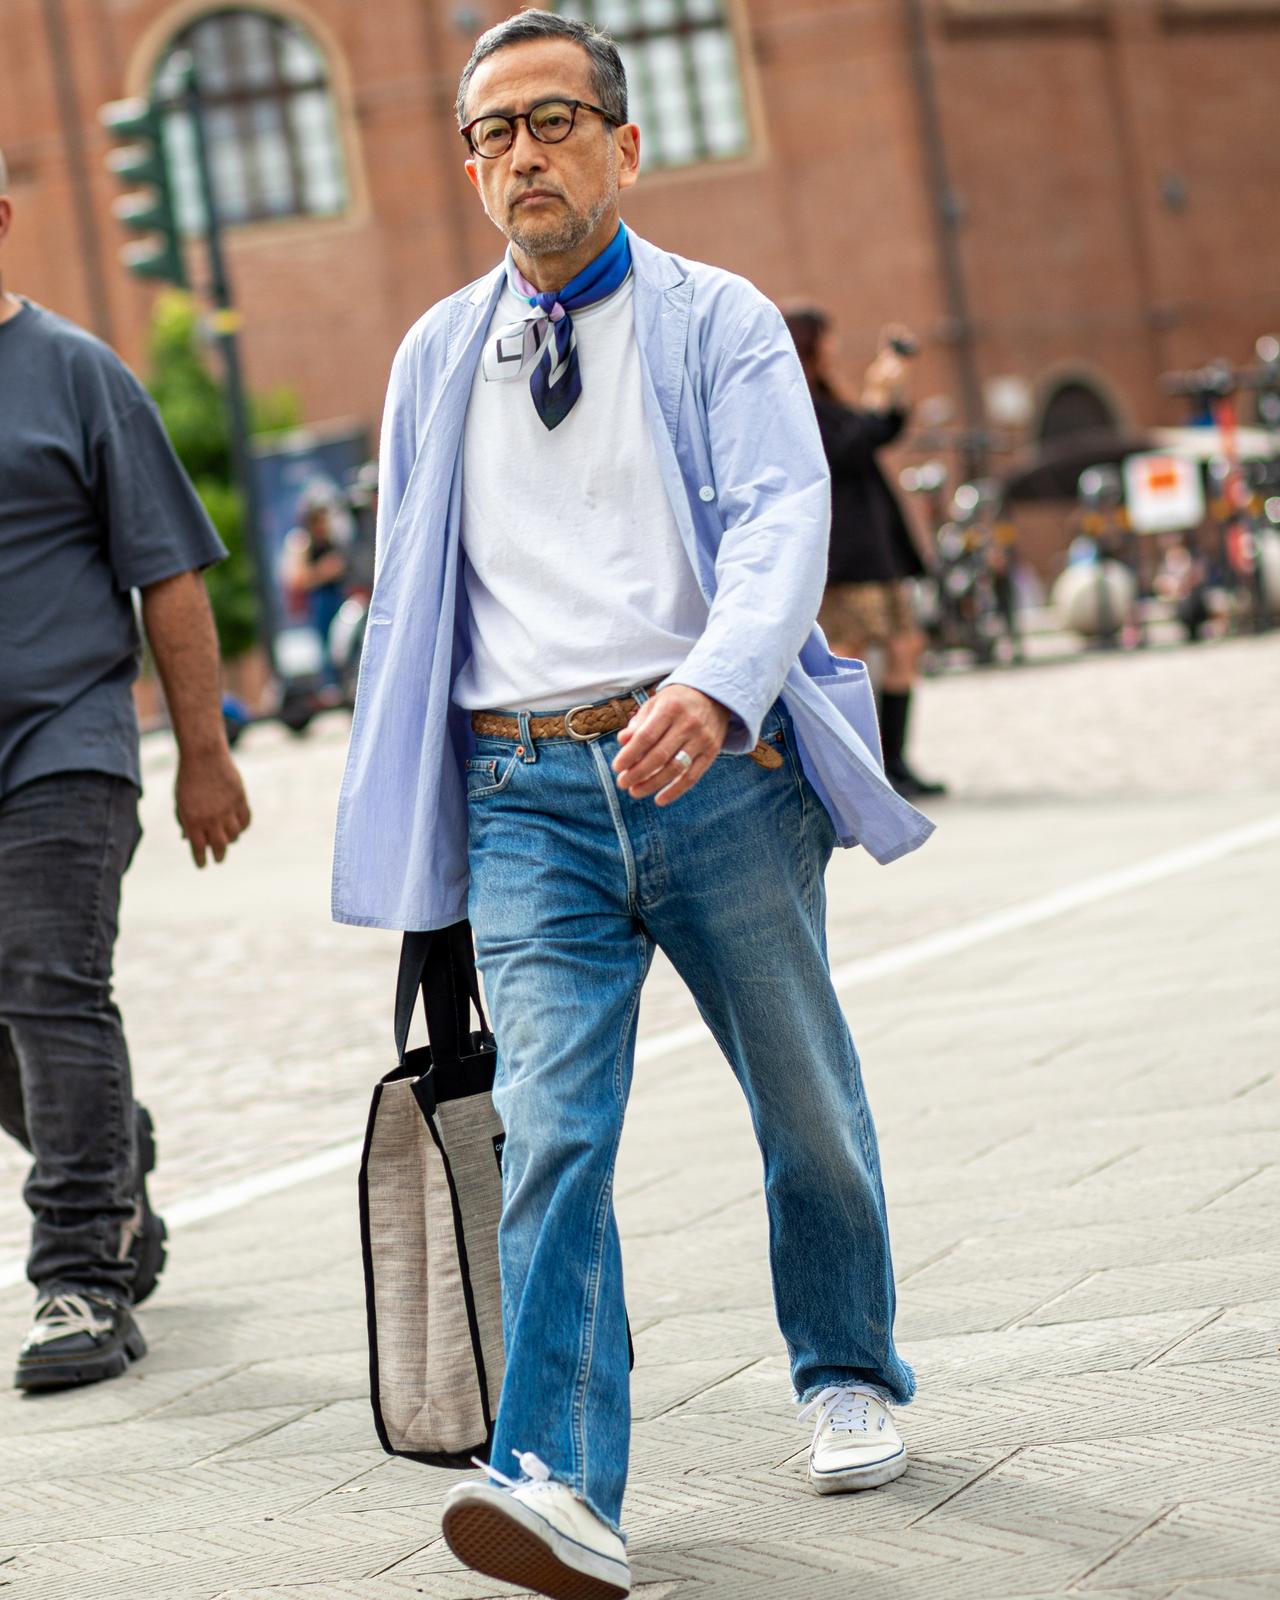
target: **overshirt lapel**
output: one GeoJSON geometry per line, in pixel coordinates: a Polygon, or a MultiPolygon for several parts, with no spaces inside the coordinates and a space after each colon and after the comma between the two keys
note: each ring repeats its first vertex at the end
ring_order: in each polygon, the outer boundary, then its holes
{"type": "Polygon", "coordinates": [[[471,295],[455,301],[446,351],[446,368],[441,385],[441,403],[455,407],[461,397],[461,408],[464,415],[472,384],[483,349],[483,336],[492,318],[493,310],[505,281],[505,269],[500,269],[479,282],[471,295]]]}
{"type": "Polygon", "coordinates": [[[704,596],[710,601],[714,595],[713,555],[703,556],[690,509],[690,492],[682,462],[680,420],[692,310],[693,278],[682,275],[673,259],[632,235],[635,276],[634,304],[637,342],[642,367],[644,402],[660,471],[680,536],[704,596]]]}
{"type": "Polygon", "coordinates": [[[650,275],[649,257],[659,254],[633,236],[633,257],[636,261],[635,284],[635,313],[638,343],[671,441],[676,442],[693,292],[692,278],[677,279],[674,283],[650,275]]]}
{"type": "MultiPolygon", "coordinates": [[[[474,375],[482,352],[484,338],[505,274],[500,271],[480,280],[471,293],[458,296],[451,305],[442,371],[437,379],[428,369],[418,372],[419,387],[429,397],[416,418],[419,445],[388,543],[383,565],[388,575],[405,561],[422,560],[431,543],[417,536],[422,529],[444,525],[450,541],[457,530],[442,513],[449,504],[452,480],[457,477],[462,433],[474,375]]],[[[382,584],[384,594],[392,593],[393,585],[384,578],[382,584]]]]}

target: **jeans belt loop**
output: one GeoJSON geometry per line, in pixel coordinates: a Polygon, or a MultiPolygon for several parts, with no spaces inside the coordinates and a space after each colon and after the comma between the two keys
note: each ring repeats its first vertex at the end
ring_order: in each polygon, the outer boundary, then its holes
{"type": "Polygon", "coordinates": [[[523,748],[523,761],[527,764],[537,763],[538,758],[536,744],[531,732],[531,714],[527,711],[522,711],[517,714],[520,744],[523,748]]]}

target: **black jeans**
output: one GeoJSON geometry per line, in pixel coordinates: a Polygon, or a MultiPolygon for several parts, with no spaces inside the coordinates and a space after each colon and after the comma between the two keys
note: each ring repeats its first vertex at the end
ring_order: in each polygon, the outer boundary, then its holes
{"type": "Polygon", "coordinates": [[[135,786],[122,778],[91,772],[69,772],[30,782],[0,800],[0,1124],[32,1153],[35,1161],[23,1193],[34,1220],[27,1274],[40,1292],[89,1290],[129,1302],[133,1272],[127,1253],[135,1201],[135,1135],[130,1063],[118,1009],[112,999],[112,968],[122,879],[140,837],[135,786]]]}

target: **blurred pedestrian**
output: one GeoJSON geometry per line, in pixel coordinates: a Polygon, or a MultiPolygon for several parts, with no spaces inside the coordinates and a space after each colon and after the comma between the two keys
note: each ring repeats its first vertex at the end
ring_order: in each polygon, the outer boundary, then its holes
{"type": "Polygon", "coordinates": [[[331,685],[337,682],[337,674],[331,655],[329,638],[330,630],[346,596],[348,556],[335,534],[333,502],[312,492],[302,496],[299,525],[286,536],[282,568],[282,581],[287,593],[295,597],[321,642],[324,680],[331,685]]]}
{"type": "Polygon", "coordinates": [[[495,1026],[505,1205],[500,1234],[506,1361],[488,1483],[457,1486],[444,1507],[444,1535],[463,1563],[526,1589],[593,1600],[627,1594],[631,1577],[619,1528],[629,1451],[628,1336],[611,1184],[631,1076],[639,995],[657,945],[683,974],[743,1085],[765,1155],[777,1313],[792,1355],[792,1384],[815,1431],[808,1473],[819,1492],[872,1488],[904,1470],[906,1453],[885,1403],[909,1401],[915,1381],[893,1345],[894,1286],[876,1141],[855,1052],[825,961],[823,872],[834,844],[859,841],[884,862],[921,845],[931,825],[894,793],[868,749],[875,717],[864,669],[838,669],[815,627],[829,535],[828,473],[800,367],[778,312],[742,278],[660,251],[619,224],[619,192],[637,180],[640,132],[627,118],[626,78],[615,45],[589,25],[534,10],[501,23],[478,40],[458,90],[469,177],[510,248],[494,272],[426,313],[394,360],[382,437],[379,565],[336,848],[335,911],[341,920],[413,930],[448,926],[470,914],[495,1026]]]}
{"type": "Polygon", "coordinates": [[[878,694],[881,741],[886,774],[901,795],[916,798],[945,794],[945,785],[922,778],[907,761],[906,742],[912,696],[926,640],[916,617],[913,585],[926,570],[898,502],[879,465],[876,453],[899,437],[909,416],[908,352],[913,344],[905,329],[888,328],[865,375],[858,407],[844,401],[832,373],[832,334],[828,314],[814,307],[787,311],[786,320],[808,380],[832,477],[832,520],[826,588],[818,620],[835,655],[865,660],[877,648],[884,656],[878,694]]]}
{"type": "MultiPolygon", "coordinates": [[[[130,1309],[150,1293],[165,1259],[165,1227],[148,1203],[145,1177],[155,1161],[152,1119],[133,1099],[129,1056],[111,988],[121,879],[138,842],[139,749],[131,688],[140,656],[131,590],[140,590],[143,624],[162,681],[178,746],[176,813],[198,866],[222,856],[250,820],[242,785],[229,755],[222,724],[216,635],[200,570],[226,555],[168,442],[155,406],[112,351],[74,325],[5,289],[0,279],[0,869],[0,1124],[33,1154],[24,1193],[34,1221],[28,1271],[37,1295],[33,1325],[19,1352],[14,1384],[28,1391],[73,1386],[117,1375],[147,1348],[130,1309]]],[[[13,209],[0,155],[0,250],[10,229],[13,209]]]]}

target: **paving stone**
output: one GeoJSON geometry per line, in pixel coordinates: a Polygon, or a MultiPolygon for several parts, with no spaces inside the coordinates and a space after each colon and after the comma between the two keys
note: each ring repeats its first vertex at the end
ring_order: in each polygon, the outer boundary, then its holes
{"type": "MultiPolygon", "coordinates": [[[[1152,1520],[1143,1531],[1090,1576],[1113,1585],[1201,1578],[1217,1582],[1230,1577],[1252,1578],[1277,1571],[1277,1553],[1280,1549],[1280,1508],[1272,1485],[1268,1488],[1174,1505],[1152,1520]]],[[[1091,1579],[1081,1586],[1089,1593],[1091,1579]]]]}
{"type": "Polygon", "coordinates": [[[1022,1326],[998,1331],[910,1341],[907,1349],[923,1391],[944,1387],[1015,1384],[1029,1378],[1133,1370],[1161,1358],[1163,1352],[1172,1348],[1175,1353],[1191,1342],[1206,1318],[1201,1311],[1178,1311],[1055,1325],[1047,1328],[1022,1326]]]}
{"type": "Polygon", "coordinates": [[[191,1419],[123,1421],[103,1426],[69,1427],[16,1437],[6,1436],[0,1455],[0,1483],[23,1483],[33,1477],[60,1476],[72,1470],[79,1474],[117,1472],[123,1462],[151,1467],[192,1464],[234,1447],[245,1448],[307,1414],[295,1405],[191,1419]]]}
{"type": "Polygon", "coordinates": [[[1254,1301],[1242,1306],[1234,1306],[1217,1313],[1160,1357],[1160,1365],[1180,1366],[1275,1357],[1280,1354],[1280,1299],[1254,1301]]]}
{"type": "Polygon", "coordinates": [[[1169,1262],[1150,1267],[1106,1269],[1093,1274],[1029,1315],[1026,1320],[1039,1325],[1105,1316],[1110,1309],[1129,1313],[1201,1306],[1212,1307],[1280,1296],[1280,1253],[1258,1251],[1205,1261],[1169,1262]]]}

